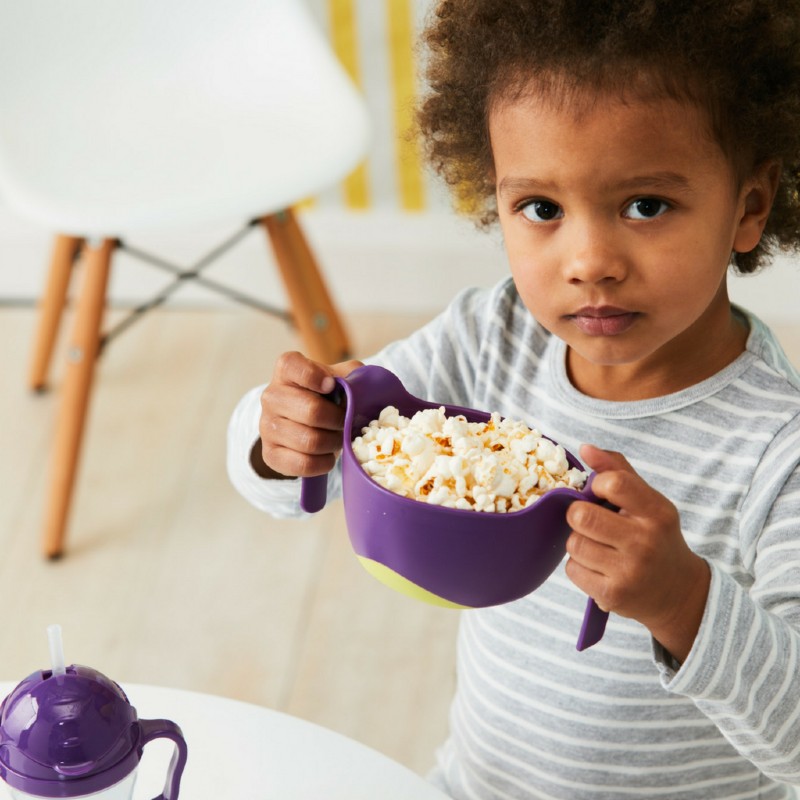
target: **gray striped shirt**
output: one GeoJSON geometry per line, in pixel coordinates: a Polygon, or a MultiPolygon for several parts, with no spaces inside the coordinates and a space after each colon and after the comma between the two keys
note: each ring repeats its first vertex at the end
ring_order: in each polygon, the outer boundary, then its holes
{"type": "MultiPolygon", "coordinates": [[[[392,344],[371,360],[395,371],[411,393],[439,402],[470,406],[525,420],[575,453],[583,441],[622,452],[641,476],[677,505],[686,541],[711,564],[711,587],[702,623],[692,650],[682,667],[674,664],[639,623],[612,615],[603,641],[581,654],[574,649],[586,598],[565,576],[562,565],[534,594],[506,606],[462,612],[458,646],[458,678],[448,739],[440,749],[433,781],[457,800],[513,798],[674,798],[778,799],[795,797],[788,784],[800,784],[800,379],[766,325],[743,311],[751,330],[745,353],[714,377],[673,395],[634,402],[610,402],[586,397],[570,385],[565,368],[566,344],[541,328],[526,310],[509,278],[490,290],[464,290],[441,316],[407,339],[392,344]]],[[[298,481],[263,481],[249,468],[248,453],[257,436],[259,387],[244,397],[232,417],[229,433],[229,474],[241,494],[275,516],[297,515],[298,481]]],[[[338,491],[338,474],[332,475],[331,490],[338,491]]]]}

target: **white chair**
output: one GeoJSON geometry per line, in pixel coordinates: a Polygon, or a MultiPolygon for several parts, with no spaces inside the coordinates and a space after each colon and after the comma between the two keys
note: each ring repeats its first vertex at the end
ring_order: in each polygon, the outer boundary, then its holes
{"type": "MultiPolygon", "coordinates": [[[[95,362],[102,338],[102,321],[111,257],[135,232],[166,226],[192,226],[231,221],[262,226],[271,242],[291,307],[291,316],[309,354],[325,362],[340,360],[349,350],[345,332],[291,207],[341,178],[365,155],[370,125],[363,102],[301,0],[23,0],[0,0],[0,194],[10,208],[56,234],[49,277],[42,301],[30,379],[33,389],[43,389],[72,269],[79,252],[84,276],[78,299],[52,454],[52,476],[44,527],[44,553],[51,558],[61,554],[95,362]]],[[[200,272],[161,265],[176,273],[175,286],[200,272]]]]}

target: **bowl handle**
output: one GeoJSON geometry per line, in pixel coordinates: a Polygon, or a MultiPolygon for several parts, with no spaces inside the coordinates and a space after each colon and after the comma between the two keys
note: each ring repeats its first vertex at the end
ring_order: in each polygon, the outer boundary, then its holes
{"type": "Polygon", "coordinates": [[[328,478],[326,473],[321,475],[312,477],[305,477],[301,479],[300,506],[304,512],[315,513],[321,510],[325,506],[327,498],[327,484],[328,478]]]}
{"type": "MultiPolygon", "coordinates": [[[[601,610],[594,599],[590,597],[587,602],[583,620],[576,647],[578,651],[582,651],[599,642],[604,633],[609,616],[609,612],[601,610]]],[[[591,473],[583,490],[585,500],[596,503],[615,512],[619,510],[616,506],[596,496],[592,490],[591,486],[595,473],[591,473]]]]}
{"type": "MultiPolygon", "coordinates": [[[[323,509],[327,500],[327,488],[328,478],[327,473],[317,476],[301,478],[300,508],[307,513],[315,513],[323,509]]],[[[336,378],[337,384],[333,391],[323,396],[338,405],[342,405],[346,401],[345,378],[336,378]]]]}
{"type": "Polygon", "coordinates": [[[595,644],[600,641],[604,633],[609,616],[609,612],[601,610],[593,598],[590,597],[587,602],[583,620],[576,647],[578,651],[582,651],[595,644]]]}

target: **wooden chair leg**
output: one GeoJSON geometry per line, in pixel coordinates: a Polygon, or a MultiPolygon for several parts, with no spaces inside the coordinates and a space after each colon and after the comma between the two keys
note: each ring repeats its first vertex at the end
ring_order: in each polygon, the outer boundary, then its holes
{"type": "Polygon", "coordinates": [[[282,212],[264,217],[260,221],[268,234],[288,296],[295,323],[310,357],[324,363],[334,363],[348,358],[350,351],[347,335],[307,241],[292,211],[288,209],[282,212]]]}
{"type": "Polygon", "coordinates": [[[66,526],[77,469],[84,424],[88,408],[92,382],[100,341],[102,320],[112,253],[116,244],[115,240],[104,240],[96,246],[86,246],[85,251],[83,285],[79,296],[72,335],[67,356],[68,360],[56,426],[52,455],[50,493],[45,515],[43,550],[47,557],[56,558],[62,555],[66,526]]]}
{"type": "Polygon", "coordinates": [[[47,376],[63,310],[73,266],[83,242],[82,238],[60,235],[55,238],[45,290],[40,302],[38,323],[29,375],[29,386],[35,391],[43,391],[47,385],[47,376]]]}

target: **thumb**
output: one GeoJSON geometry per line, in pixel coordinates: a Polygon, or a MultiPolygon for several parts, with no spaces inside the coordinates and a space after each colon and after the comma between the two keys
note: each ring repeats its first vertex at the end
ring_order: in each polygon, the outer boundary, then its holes
{"type": "Polygon", "coordinates": [[[332,375],[343,378],[348,376],[354,370],[365,365],[361,361],[354,359],[337,363],[330,366],[332,375]]]}
{"type": "Polygon", "coordinates": [[[354,370],[359,367],[363,366],[363,362],[356,360],[350,360],[341,362],[324,367],[328,373],[321,385],[321,391],[326,394],[332,392],[336,385],[334,379],[336,377],[345,378],[354,370]]]}
{"type": "Polygon", "coordinates": [[[635,473],[635,471],[625,457],[619,452],[602,449],[590,444],[582,444],[579,451],[580,456],[586,465],[598,473],[613,470],[620,470],[635,473]]]}

